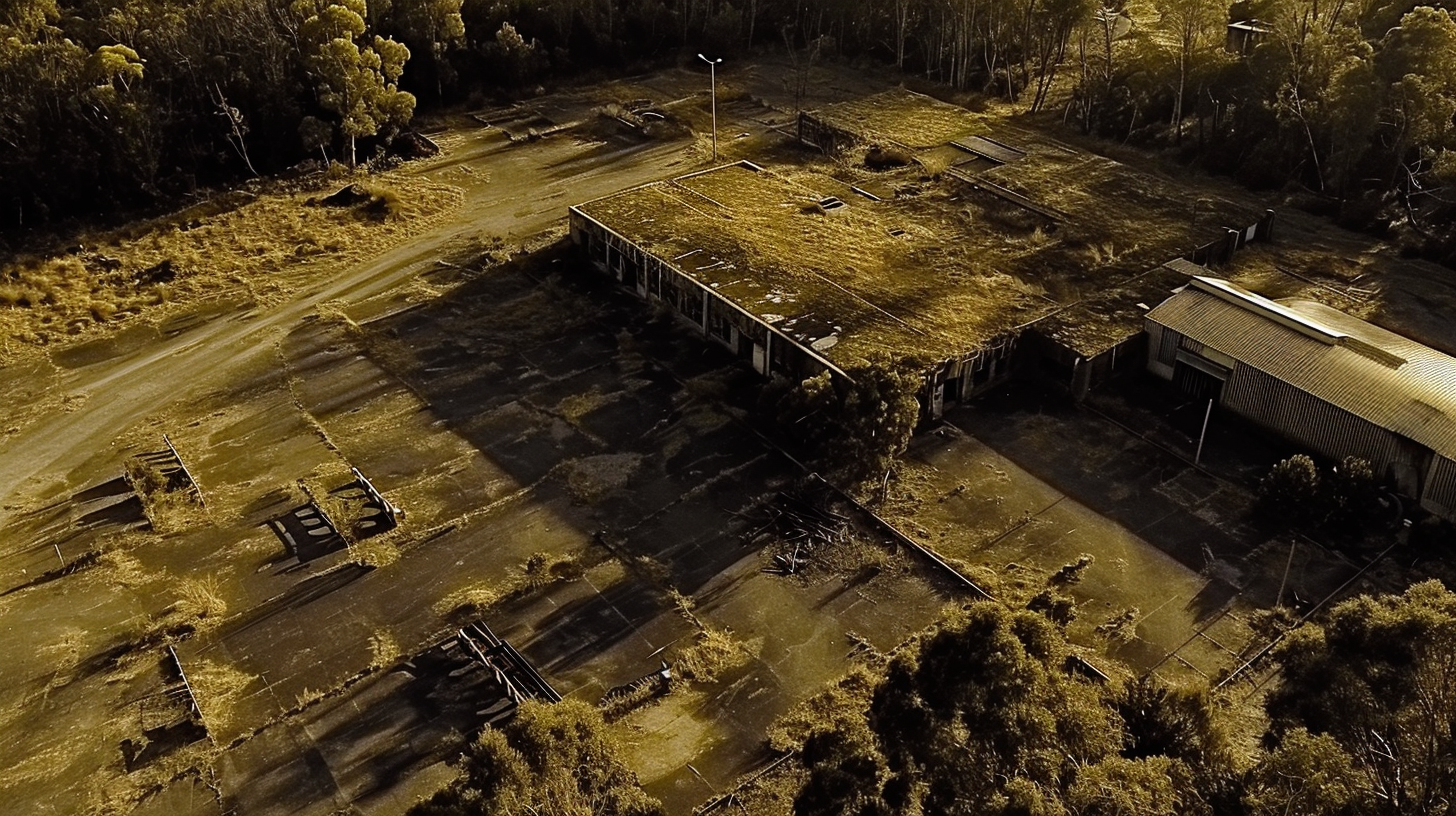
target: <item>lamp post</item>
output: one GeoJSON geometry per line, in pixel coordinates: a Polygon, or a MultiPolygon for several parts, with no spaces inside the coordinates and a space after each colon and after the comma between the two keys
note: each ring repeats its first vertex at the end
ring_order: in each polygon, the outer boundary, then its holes
{"type": "Polygon", "coordinates": [[[716,163],[718,157],[716,115],[716,65],[722,62],[722,58],[710,59],[699,52],[698,57],[710,66],[710,73],[712,108],[712,129],[713,159],[716,163]]]}

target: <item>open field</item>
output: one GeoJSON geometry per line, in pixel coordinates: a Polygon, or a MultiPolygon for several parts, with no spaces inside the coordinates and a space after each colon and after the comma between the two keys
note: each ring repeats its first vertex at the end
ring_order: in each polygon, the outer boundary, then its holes
{"type": "MultiPolygon", "coordinates": [[[[482,619],[563,695],[603,701],[645,788],[682,814],[772,758],[764,738],[774,720],[865,659],[892,650],[966,590],[845,506],[812,490],[800,467],[743,421],[759,382],[720,350],[612,288],[559,245],[566,205],[705,166],[704,134],[647,138],[602,126],[599,107],[645,97],[700,128],[705,103],[696,74],[669,72],[509,109],[451,120],[436,136],[445,153],[368,180],[399,192],[398,212],[324,211],[302,202],[343,182],[256,191],[207,213],[185,212],[28,265],[8,283],[39,294],[32,306],[0,306],[8,353],[0,375],[6,417],[0,440],[0,710],[0,796],[23,813],[264,814],[399,813],[455,776],[450,765],[499,693],[452,645],[461,626],[482,619]],[[406,514],[397,530],[310,547],[289,544],[269,525],[311,502],[347,522],[353,466],[406,514]],[[792,575],[777,567],[795,548],[781,537],[751,535],[789,495],[850,517],[841,546],[822,548],[792,575]],[[172,445],[201,494],[155,489],[164,475],[136,457],[166,454],[172,445]],[[676,676],[664,695],[636,690],[667,659],[676,676]],[[579,125],[538,140],[513,138],[514,124],[579,125]],[[171,258],[172,282],[135,278],[171,258]]],[[[918,439],[884,509],[902,529],[1009,599],[1084,552],[1093,553],[1072,633],[1116,674],[1153,670],[1171,679],[1215,677],[1256,641],[1248,618],[1273,600],[1289,547],[1246,524],[1249,496],[1235,468],[1216,480],[1096,417],[1013,394],[959,411],[944,435],[918,439]],[[1097,628],[1135,608],[1116,638],[1097,628]]],[[[1295,219],[1294,228],[1232,272],[1271,293],[1342,296],[1448,350],[1450,273],[1389,263],[1385,253],[1295,219]],[[1376,260],[1328,269],[1310,247],[1320,240],[1376,260]]],[[[775,130],[793,117],[787,81],[770,65],[726,77],[738,95],[719,109],[723,156],[788,161],[821,179],[859,173],[787,145],[775,130]]],[[[1351,564],[1299,544],[1289,588],[1316,597],[1349,575],[1351,564]]],[[[819,68],[816,105],[868,94],[884,82],[819,68]]],[[[1182,414],[1161,429],[1176,443],[1182,414]]]]}

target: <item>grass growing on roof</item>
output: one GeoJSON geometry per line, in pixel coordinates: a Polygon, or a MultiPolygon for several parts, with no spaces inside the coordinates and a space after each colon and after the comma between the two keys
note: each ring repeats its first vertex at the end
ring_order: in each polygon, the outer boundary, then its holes
{"type": "Polygon", "coordinates": [[[858,135],[867,141],[888,141],[914,149],[934,147],[971,132],[988,120],[987,116],[902,89],[897,89],[833,104],[814,111],[812,116],[839,130],[858,135]]]}

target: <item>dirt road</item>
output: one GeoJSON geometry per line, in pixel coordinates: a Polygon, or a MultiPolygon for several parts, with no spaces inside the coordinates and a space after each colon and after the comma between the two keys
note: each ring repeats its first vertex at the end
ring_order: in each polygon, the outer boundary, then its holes
{"type": "MultiPolygon", "coordinates": [[[[539,139],[519,139],[465,118],[439,134],[443,157],[397,170],[461,190],[460,208],[402,245],[358,266],[315,266],[313,279],[263,305],[239,291],[151,323],[122,323],[107,337],[53,350],[37,362],[0,371],[7,420],[0,437],[0,639],[11,658],[0,670],[0,756],[12,770],[0,775],[0,792],[31,812],[79,812],[150,796],[142,812],[221,813],[223,799],[259,814],[293,806],[324,807],[388,792],[389,774],[349,753],[358,745],[389,753],[393,742],[373,734],[348,740],[348,757],[312,770],[335,786],[368,779],[367,791],[303,791],[274,802],[249,793],[253,780],[271,777],[272,740],[312,742],[310,719],[288,715],[322,693],[348,687],[376,648],[413,650],[443,624],[433,602],[468,580],[504,582],[535,552],[548,551],[586,559],[587,576],[541,601],[562,614],[533,609],[502,620],[510,637],[568,689],[594,695],[641,672],[642,652],[680,641],[684,620],[658,585],[647,588],[591,542],[611,514],[545,478],[537,460],[602,453],[561,469],[568,488],[592,493],[593,468],[627,460],[662,470],[661,485],[622,508],[623,516],[664,517],[641,531],[643,558],[684,562],[670,580],[690,591],[708,579],[746,581],[795,608],[809,601],[758,576],[756,555],[700,536],[700,525],[732,542],[726,522],[784,469],[760,457],[730,470],[735,487],[698,488],[721,470],[714,449],[750,450],[720,438],[726,414],[687,410],[684,430],[667,430],[619,395],[617,369],[581,350],[615,361],[617,329],[572,330],[586,308],[562,316],[559,295],[527,285],[520,301],[459,299],[443,260],[467,262],[487,246],[499,258],[564,228],[567,205],[698,167],[709,160],[703,135],[647,140],[597,129],[592,99],[579,94],[531,102],[545,120],[588,126],[539,139]],[[408,550],[390,568],[371,571],[334,560],[287,564],[261,520],[291,505],[299,478],[345,463],[359,465],[410,508],[410,522],[431,533],[429,552],[408,550]],[[157,638],[190,588],[219,600],[226,626],[179,642],[180,661],[201,676],[208,729],[243,746],[206,760],[196,742],[175,753],[136,748],[159,739],[147,707],[171,681],[158,666],[157,638]],[[209,514],[140,534],[141,507],[119,476],[126,458],[155,444],[168,431],[204,481],[209,514]],[[602,609],[615,610],[623,645],[586,664],[574,645],[602,609]],[[540,322],[563,337],[510,356],[490,338],[461,343],[476,324],[517,342],[540,322]],[[657,454],[621,454],[612,440],[647,443],[649,430],[683,437],[657,454]],[[222,794],[178,781],[190,764],[222,771],[222,794]],[[367,359],[360,342],[392,348],[402,366],[367,359]],[[459,389],[430,390],[446,370],[460,372],[459,389]],[[535,319],[526,307],[536,297],[556,306],[535,319]],[[524,366],[498,382],[491,379],[510,359],[524,366]]],[[[766,639],[744,677],[789,677],[780,690],[754,692],[754,710],[766,718],[843,670],[843,632],[812,638],[829,651],[808,670],[790,646],[808,632],[766,639]]],[[[718,784],[728,784],[761,739],[761,717],[732,720],[692,761],[718,784]]],[[[920,612],[878,625],[870,601],[879,584],[833,597],[859,632],[892,645],[939,607],[931,593],[920,612]]],[[[741,99],[718,108],[723,141],[748,151],[784,113],[741,99]]],[[[678,102],[688,120],[703,107],[692,74],[671,72],[622,92],[678,102]]],[[[686,809],[706,795],[697,775],[647,759],[654,791],[686,809]]],[[[723,604],[723,619],[744,627],[764,606],[723,604]]],[[[683,388],[640,376],[631,387],[654,399],[683,388]]],[[[699,351],[670,339],[663,350],[700,367],[699,351]]],[[[699,715],[678,707],[659,726],[671,730],[699,715]]],[[[698,615],[711,622],[719,606],[706,602],[698,615]]],[[[449,727],[422,719],[422,734],[449,727]]],[[[590,638],[600,652],[616,641],[590,638]]]]}
{"type": "MultiPolygon", "coordinates": [[[[116,464],[108,452],[120,432],[136,420],[200,393],[272,346],[269,337],[335,299],[356,303],[398,286],[434,267],[446,249],[498,236],[509,249],[564,223],[567,206],[708,163],[699,140],[689,135],[661,140],[579,138],[569,130],[542,139],[513,141],[503,130],[460,117],[467,124],[436,135],[447,148],[441,157],[412,165],[404,171],[463,188],[465,201],[446,223],[368,262],[347,268],[321,270],[318,283],[280,306],[220,309],[217,303],[197,305],[199,321],[181,321],[192,328],[171,334],[136,327],[129,343],[100,343],[90,364],[71,366],[59,361],[59,377],[44,375],[40,384],[18,371],[10,382],[0,371],[0,382],[17,402],[5,406],[13,424],[23,425],[0,449],[0,528],[4,528],[14,505],[46,501],[97,476],[89,462],[116,464]],[[65,395],[64,408],[26,417],[26,395],[65,395]]],[[[779,70],[771,66],[728,73],[721,79],[724,93],[764,102],[721,103],[718,113],[726,161],[732,141],[764,137],[770,126],[791,119],[782,106],[792,106],[779,70]]],[[[701,79],[689,71],[670,71],[609,87],[606,92],[677,104],[690,119],[706,107],[701,79]]],[[[593,122],[604,91],[597,90],[534,99],[524,105],[558,125],[593,122]]],[[[850,88],[843,71],[815,82],[804,104],[815,104],[882,87],[862,77],[850,88]]]]}
{"type": "MultiPolygon", "coordinates": [[[[567,204],[661,177],[684,164],[687,140],[625,144],[581,143],[565,137],[516,146],[498,132],[485,128],[461,135],[464,149],[415,171],[455,183],[465,178],[466,201],[448,223],[367,263],[320,276],[321,283],[290,302],[268,309],[252,308],[215,316],[192,329],[169,336],[160,335],[139,349],[76,368],[63,369],[54,387],[71,398],[71,409],[39,416],[0,450],[0,472],[6,475],[5,505],[13,504],[23,490],[25,503],[47,500],[100,475],[87,462],[105,461],[117,435],[136,420],[172,404],[181,403],[224,380],[256,354],[271,352],[270,334],[296,323],[323,303],[339,299],[359,301],[391,289],[434,267],[445,247],[482,236],[501,236],[508,245],[521,243],[563,221],[567,204]],[[471,176],[458,172],[461,167],[483,168],[471,176]]],[[[4,526],[10,510],[0,508],[0,527],[4,526]]]]}

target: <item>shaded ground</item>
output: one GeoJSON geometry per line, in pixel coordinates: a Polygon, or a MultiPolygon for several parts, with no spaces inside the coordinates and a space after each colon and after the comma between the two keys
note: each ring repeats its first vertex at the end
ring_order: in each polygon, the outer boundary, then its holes
{"type": "MultiPolygon", "coordinates": [[[[902,560],[851,592],[831,573],[806,586],[760,572],[768,556],[741,544],[747,510],[777,490],[790,488],[798,470],[716,406],[716,395],[757,386],[752,374],[671,323],[654,322],[640,304],[598,283],[595,273],[567,270],[568,279],[540,284],[520,273],[487,274],[429,305],[366,326],[374,355],[401,376],[465,438],[531,491],[532,505],[560,490],[567,495],[559,515],[597,550],[623,567],[608,584],[588,579],[491,622],[564,691],[592,698],[655,669],[655,658],[696,635],[695,625],[727,630],[753,644],[753,660],[715,684],[682,697],[672,696],[628,726],[651,740],[636,763],[647,787],[679,813],[721,786],[758,761],[763,729],[774,717],[844,670],[850,631],[885,650],[931,619],[947,596],[914,576],[902,560]],[[680,595],[691,599],[693,614],[685,617],[673,604],[680,595]]],[[[576,264],[570,255],[547,269],[576,264]]]]}
{"type": "Polygon", "coordinates": [[[1282,602],[1296,606],[1321,600],[1343,585],[1372,553],[1344,554],[1253,524],[1249,475],[1265,471],[1273,453],[1265,439],[1239,424],[1222,421],[1206,443],[1214,471],[1196,467],[1176,438],[1182,418],[1175,399],[1140,401],[1137,415],[1122,399],[1151,385],[1135,378],[1108,385],[1082,410],[1026,384],[1014,384],[947,416],[949,428],[918,440],[911,458],[930,466],[915,518],[942,553],[986,566],[1013,580],[1019,570],[1030,570],[1027,583],[1036,587],[1046,574],[1088,552],[1096,559],[1074,591],[1081,613],[1070,631],[1075,640],[1100,647],[1137,669],[1173,676],[1189,671],[1208,679],[1235,666],[1263,643],[1247,625],[1250,613],[1282,602]],[[1094,631],[1128,610],[1136,610],[1131,628],[1112,638],[1094,631]],[[1174,404],[1171,420],[1155,410],[1174,404]]]}
{"type": "MultiPolygon", "coordinates": [[[[316,270],[317,283],[278,307],[221,301],[182,310],[165,324],[128,327],[116,340],[58,352],[53,361],[3,369],[9,423],[0,462],[5,481],[0,567],[7,588],[21,587],[89,552],[114,551],[90,568],[1,598],[7,655],[0,746],[8,772],[0,776],[0,789],[25,812],[81,812],[173,778],[200,756],[176,754],[128,779],[117,744],[136,735],[136,700],[157,690],[158,640],[185,580],[194,579],[232,610],[240,659],[235,667],[224,646],[200,656],[208,664],[237,669],[220,684],[223,708],[245,731],[251,715],[291,708],[302,691],[323,691],[369,662],[369,650],[356,655],[348,631],[371,634],[375,623],[365,614],[351,622],[313,604],[349,572],[314,578],[348,556],[320,560],[303,569],[281,562],[277,543],[260,521],[299,503],[296,481],[321,467],[320,475],[339,475],[345,459],[298,407],[305,399],[326,416],[338,415],[334,430],[347,439],[367,417],[399,432],[386,438],[376,435],[356,462],[377,475],[446,480],[464,489],[495,484],[488,468],[472,473],[467,465],[487,460],[432,427],[419,402],[395,384],[381,390],[378,370],[360,365],[354,350],[335,377],[329,355],[313,353],[309,334],[291,332],[323,304],[342,298],[359,299],[398,287],[401,300],[434,296],[435,290],[410,283],[444,258],[493,234],[517,242],[562,219],[551,193],[605,192],[662,174],[682,157],[682,143],[618,142],[614,150],[557,138],[521,151],[479,127],[459,132],[458,153],[420,170],[436,174],[488,162],[497,184],[480,177],[467,190],[463,218],[360,267],[316,270]],[[122,529],[137,520],[114,513],[95,489],[116,479],[127,455],[156,448],[161,431],[170,432],[209,497],[207,516],[179,514],[155,533],[122,529]],[[540,166],[589,157],[591,161],[542,185],[540,166]],[[348,652],[349,669],[319,662],[330,653],[348,652]],[[305,370],[297,379],[279,364],[285,360],[305,370]],[[282,702],[273,704],[263,671],[282,702]],[[315,382],[329,393],[308,394],[315,382]]],[[[419,608],[412,597],[395,609],[419,608]]],[[[187,799],[205,809],[209,798],[187,799]]]]}
{"type": "MultiPolygon", "coordinates": [[[[201,761],[221,799],[189,799],[192,813],[322,813],[401,802],[400,779],[445,779],[438,762],[457,753],[480,720],[468,702],[451,712],[436,702],[447,676],[402,674],[393,662],[450,630],[442,599],[470,585],[509,586],[534,552],[571,559],[584,570],[580,579],[547,585],[497,607],[487,620],[563,692],[593,700],[691,646],[704,628],[729,631],[749,657],[713,682],[693,684],[622,722],[639,741],[634,761],[649,789],[681,813],[761,760],[763,730],[772,719],[842,672],[859,643],[888,650],[932,619],[948,595],[886,549],[873,576],[850,583],[832,569],[801,578],[764,574],[770,554],[741,544],[746,510],[794,481],[799,471],[715,405],[715,397],[752,379],[689,335],[606,291],[535,280],[517,268],[485,273],[425,306],[404,309],[358,327],[338,318],[308,320],[274,340],[237,383],[191,401],[192,422],[166,426],[207,496],[207,513],[164,519],[165,535],[143,535],[126,548],[132,585],[97,610],[93,633],[145,598],[155,606],[125,613],[140,626],[160,614],[178,578],[196,578],[233,613],[180,645],[216,750],[205,742],[183,745],[126,782],[191,784],[173,771],[201,761]],[[347,467],[359,467],[408,516],[399,534],[300,563],[264,525],[299,503],[298,479],[327,488],[350,480],[347,467]]],[[[100,737],[71,767],[117,767],[131,720],[99,707],[63,716],[100,737]]],[[[51,542],[46,530],[89,517],[91,504],[125,491],[103,484],[72,499],[75,508],[38,513],[37,540],[51,542]]],[[[29,589],[14,595],[6,620],[20,622],[30,604],[43,617],[61,595],[29,589]]],[[[135,638],[120,647],[140,668],[155,652],[135,638]]],[[[96,698],[105,685],[67,684],[78,699],[96,698]]],[[[125,788],[98,785],[81,796],[126,796],[125,788]]],[[[57,753],[70,746],[69,730],[49,729],[57,753]]],[[[64,781],[51,767],[32,790],[64,781]]]]}

